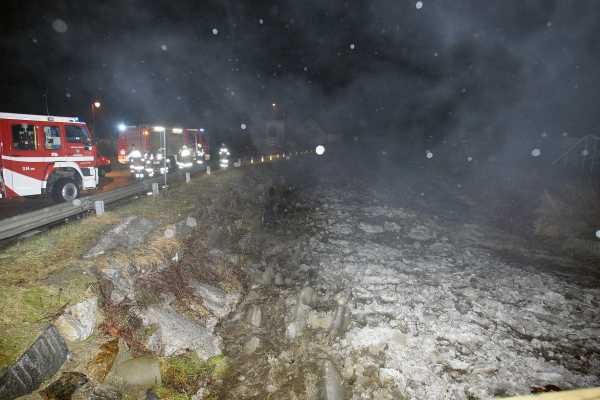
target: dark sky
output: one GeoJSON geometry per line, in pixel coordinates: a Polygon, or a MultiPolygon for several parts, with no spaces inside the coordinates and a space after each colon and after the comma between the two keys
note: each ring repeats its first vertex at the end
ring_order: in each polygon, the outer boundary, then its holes
{"type": "Polygon", "coordinates": [[[168,0],[74,1],[4,0],[0,26],[0,44],[3,66],[0,111],[44,114],[43,94],[47,92],[50,114],[90,117],[90,104],[97,99],[103,103],[97,134],[106,134],[120,121],[135,123],[146,121],[209,127],[214,130],[239,130],[240,123],[255,124],[272,116],[271,102],[278,103],[291,125],[301,126],[308,118],[318,121],[327,131],[349,136],[380,136],[398,143],[422,136],[435,143],[449,138],[478,137],[498,145],[515,138],[560,135],[566,130],[574,137],[597,132],[599,95],[600,2],[592,0],[573,1],[531,0],[425,0],[419,10],[415,1],[396,0],[336,1],[331,0],[233,1],[219,0],[197,1],[168,0]]]}

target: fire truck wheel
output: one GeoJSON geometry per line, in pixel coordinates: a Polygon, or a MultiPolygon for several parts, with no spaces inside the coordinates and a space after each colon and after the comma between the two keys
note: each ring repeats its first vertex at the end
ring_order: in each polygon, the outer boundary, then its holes
{"type": "Polygon", "coordinates": [[[74,180],[68,178],[64,178],[57,181],[54,186],[52,194],[53,200],[56,202],[69,202],[75,200],[79,195],[79,188],[77,184],[74,180]]]}

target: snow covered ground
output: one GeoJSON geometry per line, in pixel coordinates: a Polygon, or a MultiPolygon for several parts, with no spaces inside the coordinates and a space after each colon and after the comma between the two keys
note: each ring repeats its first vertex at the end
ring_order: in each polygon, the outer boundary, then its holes
{"type": "Polygon", "coordinates": [[[435,212],[388,206],[372,192],[359,185],[344,185],[322,178],[318,185],[302,192],[300,204],[315,207],[313,212],[298,219],[283,219],[267,241],[264,264],[255,266],[255,281],[237,314],[225,328],[229,333],[229,353],[235,352],[237,340],[242,364],[231,392],[240,398],[264,395],[276,398],[329,399],[487,399],[499,396],[530,393],[533,387],[552,385],[565,389],[600,385],[600,289],[579,284],[563,276],[517,261],[510,262],[496,253],[495,248],[521,255],[530,251],[519,240],[488,227],[470,224],[448,226],[435,212]]]}
{"type": "Polygon", "coordinates": [[[455,225],[451,230],[436,219],[412,210],[386,207],[365,191],[340,189],[330,182],[331,186],[323,184],[312,193],[322,206],[315,215],[320,234],[310,239],[310,249],[316,261],[317,286],[352,294],[348,306],[350,316],[345,333],[330,345],[343,363],[340,373],[353,399],[394,397],[392,388],[412,399],[485,399],[505,395],[529,393],[532,387],[554,385],[564,389],[600,385],[600,290],[580,286],[557,275],[524,265],[509,264],[481,245],[486,240],[502,240],[502,236],[488,227],[463,225],[458,232],[455,225]]]}

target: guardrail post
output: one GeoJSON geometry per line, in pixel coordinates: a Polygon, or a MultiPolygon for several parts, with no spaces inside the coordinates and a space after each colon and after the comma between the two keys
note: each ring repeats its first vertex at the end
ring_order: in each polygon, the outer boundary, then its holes
{"type": "Polygon", "coordinates": [[[159,184],[157,183],[152,183],[152,194],[155,198],[159,196],[159,184]]]}
{"type": "Polygon", "coordinates": [[[105,211],[104,208],[104,201],[102,200],[98,200],[94,202],[95,211],[97,216],[99,216],[103,215],[105,211]]]}
{"type": "Polygon", "coordinates": [[[191,179],[190,172],[186,172],[185,175],[185,179],[186,183],[190,183],[191,179]]]}
{"type": "Polygon", "coordinates": [[[210,166],[207,166],[206,169],[206,174],[210,176],[211,174],[211,170],[210,166]]]}

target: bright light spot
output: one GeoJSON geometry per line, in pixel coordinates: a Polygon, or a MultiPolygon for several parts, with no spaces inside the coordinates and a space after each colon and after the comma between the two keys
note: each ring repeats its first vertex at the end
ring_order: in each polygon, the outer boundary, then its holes
{"type": "Polygon", "coordinates": [[[278,105],[276,103],[272,103],[272,107],[274,108],[278,105]]]}
{"type": "Polygon", "coordinates": [[[570,134],[569,133],[565,131],[565,132],[562,133],[563,138],[564,137],[566,137],[570,134]]]}
{"type": "Polygon", "coordinates": [[[32,41],[35,45],[36,44],[38,43],[38,39],[34,37],[33,39],[32,37],[32,41]]]}
{"type": "Polygon", "coordinates": [[[432,159],[434,155],[430,150],[427,150],[426,153],[426,158],[428,159],[432,159]]]}
{"type": "Polygon", "coordinates": [[[600,239],[600,229],[596,231],[595,234],[596,238],[600,239]]]}
{"type": "Polygon", "coordinates": [[[470,156],[468,157],[467,158],[467,162],[472,162],[473,158],[470,156]]]}
{"type": "Polygon", "coordinates": [[[120,152],[121,155],[125,155],[126,153],[127,152],[123,149],[121,149],[120,152]]]}
{"type": "Polygon", "coordinates": [[[172,133],[179,134],[183,133],[183,129],[181,128],[173,128],[172,131],[172,133]]]}
{"type": "Polygon", "coordinates": [[[67,32],[68,28],[68,26],[66,22],[64,20],[60,19],[55,19],[52,23],[52,27],[55,31],[59,33],[63,33],[67,32]]]}
{"type": "Polygon", "coordinates": [[[353,50],[354,50],[356,46],[355,45],[354,43],[351,43],[349,46],[350,49],[353,50]]]}
{"type": "Polygon", "coordinates": [[[423,2],[421,1],[417,1],[415,7],[416,5],[416,9],[418,9],[418,10],[422,8],[423,6],[423,2]]]}
{"type": "Polygon", "coordinates": [[[218,35],[219,33],[218,29],[217,28],[213,28],[212,30],[212,34],[214,35],[218,35]]]}
{"type": "Polygon", "coordinates": [[[65,97],[70,98],[72,97],[71,93],[67,92],[65,95],[65,97]]]}
{"type": "Polygon", "coordinates": [[[187,157],[191,155],[190,150],[186,148],[181,151],[181,156],[183,157],[187,157]]]}
{"type": "Polygon", "coordinates": [[[168,50],[168,46],[166,44],[162,44],[160,47],[162,51],[166,51],[168,50]]]}
{"type": "Polygon", "coordinates": [[[318,145],[315,150],[316,154],[319,155],[323,155],[325,152],[325,147],[322,145],[318,145]]]}
{"type": "Polygon", "coordinates": [[[123,123],[119,123],[117,127],[120,132],[124,132],[127,128],[127,126],[123,123]]]}
{"type": "Polygon", "coordinates": [[[587,149],[583,149],[581,152],[581,156],[586,157],[589,155],[589,150],[587,149]]]}
{"type": "Polygon", "coordinates": [[[101,107],[101,103],[97,101],[93,103],[93,106],[97,109],[99,109],[101,107]]]}
{"type": "Polygon", "coordinates": [[[531,151],[531,155],[534,157],[539,157],[541,154],[541,150],[539,148],[535,148],[531,151]]]}
{"type": "Polygon", "coordinates": [[[264,24],[264,21],[261,17],[261,19],[259,19],[259,24],[262,24],[260,25],[264,24]]]}
{"type": "Polygon", "coordinates": [[[246,130],[247,129],[247,125],[244,123],[243,122],[240,126],[240,127],[242,130],[246,130]]]}
{"type": "Polygon", "coordinates": [[[164,132],[165,130],[165,128],[161,126],[155,126],[154,128],[153,126],[153,131],[156,132],[164,132]]]}
{"type": "Polygon", "coordinates": [[[438,57],[438,55],[439,55],[437,51],[433,53],[434,57],[438,57]]]}

